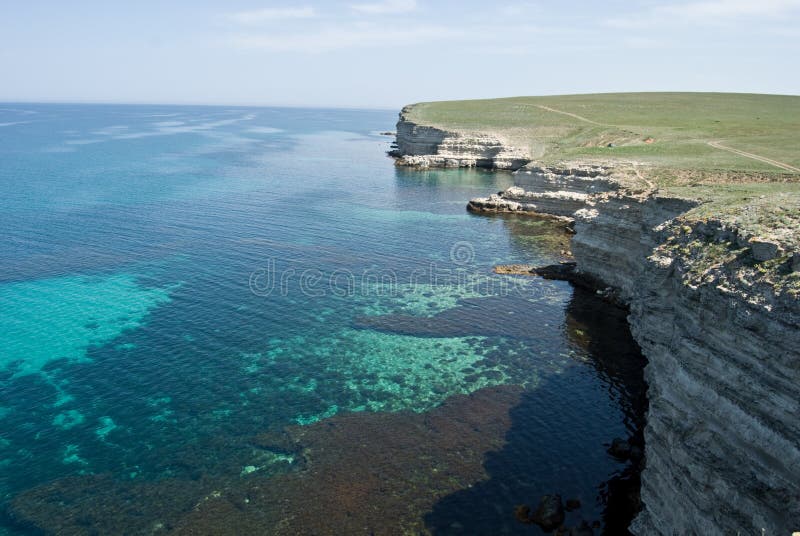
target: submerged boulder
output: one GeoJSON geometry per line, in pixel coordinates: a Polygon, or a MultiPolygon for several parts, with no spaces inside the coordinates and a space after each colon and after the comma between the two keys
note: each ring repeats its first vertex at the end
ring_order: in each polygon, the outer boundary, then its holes
{"type": "Polygon", "coordinates": [[[571,527],[565,534],[565,536],[594,536],[594,531],[590,525],[586,521],[582,521],[580,525],[575,527],[571,527]]]}
{"type": "Polygon", "coordinates": [[[523,504],[515,507],[514,515],[517,521],[524,524],[531,524],[534,522],[531,518],[531,508],[527,505],[523,504]]]}
{"type": "Polygon", "coordinates": [[[621,438],[615,438],[612,442],[607,452],[613,456],[619,459],[626,460],[630,458],[632,451],[632,447],[628,441],[621,438]]]}
{"type": "Polygon", "coordinates": [[[562,525],[565,519],[565,512],[561,496],[556,493],[551,495],[545,495],[541,497],[539,504],[531,519],[544,530],[549,532],[557,528],[562,525]]]}

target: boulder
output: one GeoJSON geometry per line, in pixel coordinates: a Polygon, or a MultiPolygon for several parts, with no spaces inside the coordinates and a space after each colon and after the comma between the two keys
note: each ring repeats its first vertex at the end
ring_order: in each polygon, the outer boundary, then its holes
{"type": "Polygon", "coordinates": [[[531,508],[527,505],[523,504],[515,507],[514,514],[517,521],[524,524],[532,524],[533,522],[530,515],[531,513],[531,508]]]}
{"type": "Polygon", "coordinates": [[[524,189],[520,187],[516,186],[511,186],[502,194],[506,197],[523,197],[526,193],[524,189]]]}
{"type": "Polygon", "coordinates": [[[752,239],[749,244],[752,250],[753,257],[758,261],[761,262],[772,260],[780,255],[782,251],[780,244],[774,241],[761,239],[752,239]]]}
{"type": "Polygon", "coordinates": [[[800,252],[795,252],[792,257],[792,259],[791,268],[793,272],[800,272],[800,252]]]}
{"type": "Polygon", "coordinates": [[[493,268],[494,273],[498,274],[509,275],[534,275],[536,268],[534,265],[518,264],[512,264],[510,265],[498,265],[493,268]]]}
{"type": "Polygon", "coordinates": [[[621,438],[615,438],[612,443],[607,452],[613,456],[619,459],[626,460],[631,457],[631,452],[632,448],[629,442],[621,438]]]}
{"type": "Polygon", "coordinates": [[[571,527],[566,534],[568,536],[594,536],[594,531],[590,525],[584,520],[579,526],[575,527],[571,527]]]}
{"type": "Polygon", "coordinates": [[[545,495],[541,497],[539,504],[531,519],[545,531],[549,532],[557,528],[562,525],[565,519],[565,512],[561,496],[556,493],[551,495],[545,495]]]}

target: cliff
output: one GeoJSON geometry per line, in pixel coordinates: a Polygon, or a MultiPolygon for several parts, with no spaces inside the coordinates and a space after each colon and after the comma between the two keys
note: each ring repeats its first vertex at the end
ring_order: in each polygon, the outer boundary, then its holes
{"type": "Polygon", "coordinates": [[[800,528],[800,259],[792,234],[761,238],[740,219],[702,217],[700,200],[661,193],[654,189],[631,189],[613,167],[575,166],[544,168],[528,167],[516,173],[519,186],[489,197],[470,200],[469,207],[473,211],[546,213],[575,220],[572,248],[579,272],[616,288],[630,309],[629,321],[633,335],[648,358],[649,410],[645,434],[646,465],[641,475],[643,508],[630,530],[640,535],[706,534],[789,534],[800,528]]]}
{"type": "Polygon", "coordinates": [[[522,151],[506,146],[503,141],[492,135],[478,135],[440,129],[432,126],[419,125],[408,119],[407,115],[410,109],[406,106],[401,113],[400,119],[397,124],[396,148],[391,154],[397,158],[397,165],[424,167],[476,167],[494,169],[517,170],[530,161],[522,151]]]}

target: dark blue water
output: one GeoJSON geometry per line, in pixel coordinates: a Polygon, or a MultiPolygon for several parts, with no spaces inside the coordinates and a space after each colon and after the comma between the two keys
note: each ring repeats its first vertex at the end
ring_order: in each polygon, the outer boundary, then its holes
{"type": "MultiPolygon", "coordinates": [[[[565,283],[493,276],[490,269],[497,263],[543,263],[555,260],[568,239],[557,224],[530,219],[477,217],[464,212],[465,200],[513,185],[513,175],[465,171],[413,171],[397,169],[385,155],[390,139],[378,133],[392,128],[395,112],[251,108],[1,104],[0,109],[0,478],[0,499],[9,505],[22,492],[70,476],[104,474],[119,482],[158,482],[190,471],[174,461],[190,448],[202,467],[217,466],[221,455],[210,443],[294,425],[311,426],[327,418],[354,412],[427,412],[451,397],[498,385],[522,385],[538,415],[527,425],[535,434],[565,420],[569,432],[544,443],[510,438],[510,446],[559,466],[558,472],[525,468],[519,485],[582,495],[586,518],[599,518],[605,507],[601,489],[625,467],[605,454],[603,443],[634,432],[630,398],[620,374],[610,373],[605,363],[616,339],[630,353],[623,322],[592,331],[591,319],[574,320],[583,308],[565,283]]],[[[293,469],[291,455],[240,463],[242,476],[257,474],[264,477],[293,469]]],[[[469,516],[473,508],[449,508],[444,500],[427,521],[431,530],[469,516]]],[[[487,488],[483,499],[516,493],[487,488]]],[[[482,517],[489,527],[506,514],[482,517]]],[[[514,464],[500,461],[491,476],[514,464]]]]}

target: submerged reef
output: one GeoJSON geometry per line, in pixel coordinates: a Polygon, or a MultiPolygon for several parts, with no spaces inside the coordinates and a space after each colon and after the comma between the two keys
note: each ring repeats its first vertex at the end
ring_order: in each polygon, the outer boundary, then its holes
{"type": "Polygon", "coordinates": [[[520,401],[521,388],[508,386],[483,389],[470,395],[454,396],[431,412],[357,413],[338,415],[307,426],[289,426],[286,430],[254,436],[233,449],[228,438],[220,442],[220,456],[227,461],[222,467],[198,469],[197,479],[164,479],[149,482],[121,481],[105,475],[71,477],[40,486],[16,496],[9,513],[19,524],[60,535],[169,533],[180,534],[399,534],[424,530],[422,515],[446,494],[468,487],[487,477],[483,464],[486,453],[500,448],[511,425],[510,410],[520,401]],[[290,470],[277,475],[248,470],[253,450],[280,453],[293,458],[290,470]]]}
{"type": "MultiPolygon", "coordinates": [[[[616,434],[633,443],[640,441],[645,401],[642,371],[644,362],[625,325],[625,310],[607,306],[592,293],[576,288],[565,312],[564,327],[572,354],[536,368],[547,373],[526,388],[516,385],[489,386],[468,394],[451,396],[429,411],[365,412],[342,413],[307,424],[273,428],[252,436],[219,435],[206,441],[188,444],[162,463],[167,469],[160,478],[128,478],[107,474],[66,477],[19,493],[9,505],[8,514],[17,526],[47,534],[81,535],[92,534],[455,534],[492,533],[527,534],[536,528],[517,522],[514,507],[552,492],[578,500],[584,507],[566,513],[565,526],[603,525],[609,534],[623,533],[634,512],[627,508],[637,490],[638,465],[613,459],[605,451],[616,434]],[[609,394],[623,417],[602,407],[609,394]],[[588,429],[578,425],[582,418],[598,422],[588,429]],[[596,472],[587,476],[586,463],[596,472]]],[[[466,335],[480,328],[471,314],[476,305],[466,302],[426,319],[432,325],[442,325],[440,336],[454,332],[466,335]]],[[[516,313],[500,318],[496,329],[501,336],[512,337],[528,322],[520,302],[516,313]]],[[[511,352],[504,364],[523,369],[549,358],[511,352]]],[[[496,366],[504,352],[486,354],[484,366],[496,366]]],[[[531,313],[538,304],[528,301],[531,313]]]]}

